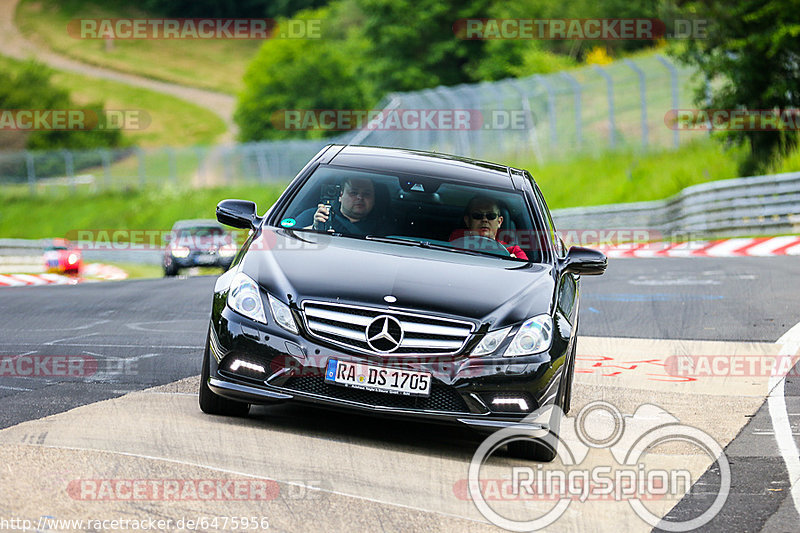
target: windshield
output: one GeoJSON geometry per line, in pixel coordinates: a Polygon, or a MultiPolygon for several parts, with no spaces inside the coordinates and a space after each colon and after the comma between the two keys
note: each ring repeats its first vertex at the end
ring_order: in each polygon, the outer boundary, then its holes
{"type": "Polygon", "coordinates": [[[371,239],[405,245],[427,247],[462,253],[482,254],[510,260],[541,262],[541,246],[533,236],[544,234],[533,222],[523,195],[519,191],[497,190],[424,176],[392,175],[321,165],[304,184],[279,218],[279,224],[285,228],[332,233],[337,236],[371,239]]]}

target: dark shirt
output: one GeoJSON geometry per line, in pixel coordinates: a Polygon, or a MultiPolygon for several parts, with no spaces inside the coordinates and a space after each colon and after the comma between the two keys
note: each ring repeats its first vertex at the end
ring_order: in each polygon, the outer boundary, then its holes
{"type": "MultiPolygon", "coordinates": [[[[374,209],[367,217],[356,222],[352,222],[348,219],[337,209],[333,215],[333,221],[330,227],[337,233],[360,235],[365,235],[386,234],[387,231],[391,231],[379,217],[375,216],[374,209]]],[[[314,221],[313,217],[317,210],[317,206],[304,211],[296,217],[295,227],[304,228],[312,225],[314,221]]]]}

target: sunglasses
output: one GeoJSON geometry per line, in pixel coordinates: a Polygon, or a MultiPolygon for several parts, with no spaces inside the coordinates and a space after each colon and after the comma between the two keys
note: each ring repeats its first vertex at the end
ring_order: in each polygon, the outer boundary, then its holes
{"type": "Polygon", "coordinates": [[[499,214],[492,212],[480,212],[476,211],[471,213],[472,219],[476,220],[480,220],[485,219],[490,221],[494,220],[499,217],[499,214]]]}

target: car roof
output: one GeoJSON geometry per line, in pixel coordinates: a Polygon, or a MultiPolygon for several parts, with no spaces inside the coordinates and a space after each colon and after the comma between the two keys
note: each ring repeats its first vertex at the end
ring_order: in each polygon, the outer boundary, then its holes
{"type": "Polygon", "coordinates": [[[391,148],[356,145],[339,146],[335,145],[331,149],[340,151],[331,159],[329,164],[363,169],[381,172],[394,172],[456,180],[474,184],[513,189],[514,187],[510,173],[515,169],[499,164],[446,154],[399,148],[391,148]]]}
{"type": "Polygon", "coordinates": [[[218,222],[212,219],[187,219],[185,220],[180,220],[175,222],[173,229],[191,228],[200,227],[211,227],[224,229],[224,227],[218,222]]]}

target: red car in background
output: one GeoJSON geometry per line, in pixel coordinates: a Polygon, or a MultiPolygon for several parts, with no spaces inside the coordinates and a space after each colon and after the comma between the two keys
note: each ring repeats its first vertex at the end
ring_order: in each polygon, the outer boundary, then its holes
{"type": "Polygon", "coordinates": [[[53,239],[52,244],[45,248],[43,257],[45,270],[47,272],[78,275],[82,267],[82,258],[80,250],[73,245],[66,239],[53,239]]]}

